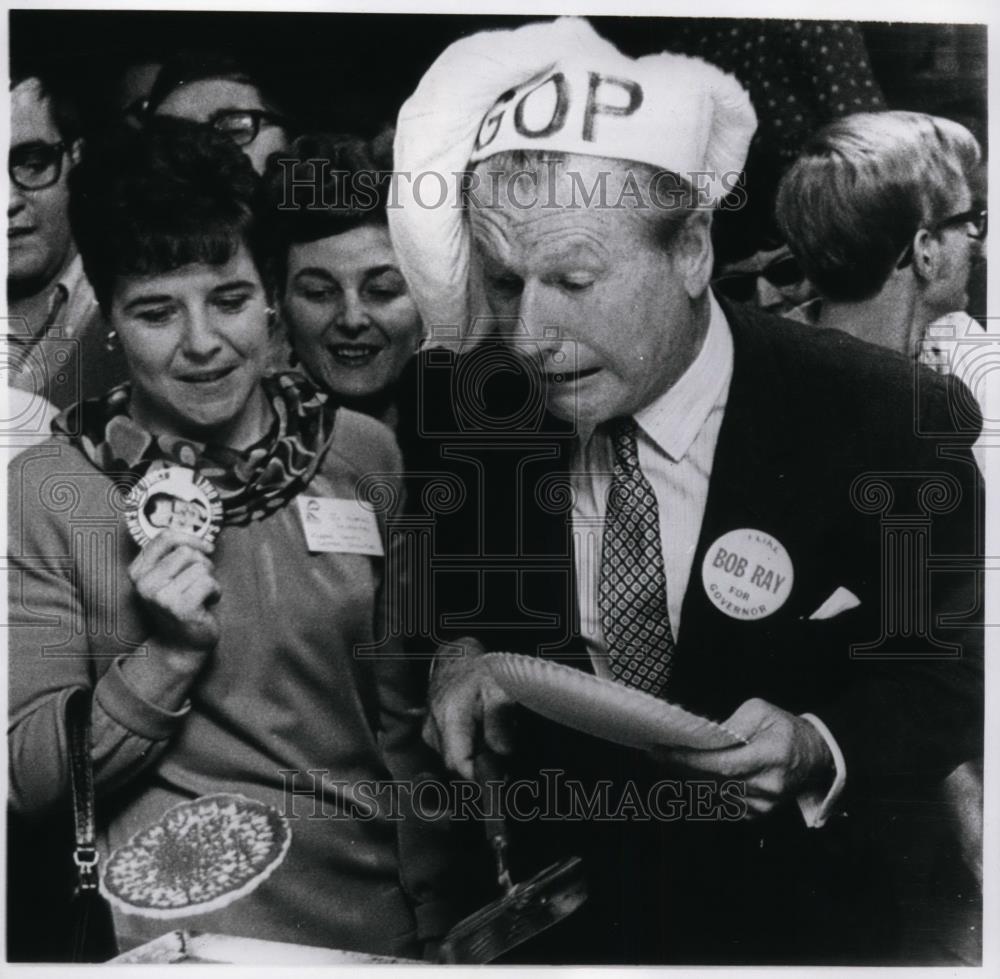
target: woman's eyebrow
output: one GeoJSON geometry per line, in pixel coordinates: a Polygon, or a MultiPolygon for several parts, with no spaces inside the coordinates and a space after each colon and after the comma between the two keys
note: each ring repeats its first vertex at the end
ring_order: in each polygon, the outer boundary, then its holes
{"type": "Polygon", "coordinates": [[[126,303],[123,307],[123,311],[130,311],[138,307],[146,305],[160,304],[172,301],[174,297],[169,294],[146,294],[137,296],[126,303]]]}
{"type": "Polygon", "coordinates": [[[222,292],[248,288],[252,290],[257,288],[257,284],[250,280],[242,280],[238,279],[222,283],[216,286],[211,290],[212,294],[222,292]]]}
{"type": "Polygon", "coordinates": [[[401,274],[397,266],[390,264],[385,264],[387,265],[378,266],[365,270],[365,277],[368,278],[375,277],[387,273],[392,273],[401,274]]]}
{"type": "Polygon", "coordinates": [[[295,280],[308,276],[320,277],[334,282],[334,278],[327,269],[320,267],[306,267],[297,271],[294,276],[295,280]]]}

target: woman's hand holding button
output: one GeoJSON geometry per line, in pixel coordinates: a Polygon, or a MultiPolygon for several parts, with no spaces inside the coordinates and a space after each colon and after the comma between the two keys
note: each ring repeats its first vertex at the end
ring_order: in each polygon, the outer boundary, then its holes
{"type": "Polygon", "coordinates": [[[220,596],[219,586],[214,576],[214,567],[210,558],[215,546],[191,534],[167,529],[145,546],[129,568],[129,575],[138,595],[153,623],[155,639],[181,652],[196,653],[199,661],[217,645],[219,638],[219,622],[213,608],[220,596]]]}

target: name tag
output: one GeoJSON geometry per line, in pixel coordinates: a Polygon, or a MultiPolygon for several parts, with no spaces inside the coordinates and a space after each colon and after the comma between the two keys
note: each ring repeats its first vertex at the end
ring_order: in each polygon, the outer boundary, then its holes
{"type": "Polygon", "coordinates": [[[296,500],[309,552],[314,553],[351,553],[383,557],[384,551],[376,516],[355,500],[304,496],[299,495],[296,500]]]}

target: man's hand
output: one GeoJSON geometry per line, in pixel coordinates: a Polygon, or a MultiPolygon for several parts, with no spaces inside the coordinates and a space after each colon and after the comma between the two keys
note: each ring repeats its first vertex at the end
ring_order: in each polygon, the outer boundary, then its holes
{"type": "Polygon", "coordinates": [[[504,756],[512,751],[511,729],[513,701],[494,680],[482,661],[485,649],[477,640],[465,638],[457,641],[465,652],[457,657],[438,653],[429,687],[429,712],[423,731],[424,740],[441,755],[447,767],[468,780],[474,777],[472,759],[482,745],[504,756]]]}
{"type": "Polygon", "coordinates": [[[834,761],[824,738],[810,722],[761,699],[755,698],[744,702],[724,724],[730,731],[746,740],[747,744],[730,748],[707,750],[656,748],[653,754],[666,764],[697,774],[744,782],[749,818],[763,816],[812,787],[829,788],[835,776],[834,761]]]}

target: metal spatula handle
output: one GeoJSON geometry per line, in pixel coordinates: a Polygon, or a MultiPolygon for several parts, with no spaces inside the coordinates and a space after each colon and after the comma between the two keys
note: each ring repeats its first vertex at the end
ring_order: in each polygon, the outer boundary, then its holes
{"type": "MultiPolygon", "coordinates": [[[[508,856],[509,838],[505,819],[502,813],[494,813],[489,806],[484,821],[484,828],[494,854],[498,882],[504,893],[509,894],[514,888],[508,865],[508,856]]],[[[474,774],[484,792],[488,792],[488,783],[506,781],[506,774],[499,756],[485,748],[477,754],[473,761],[474,774]]]]}

